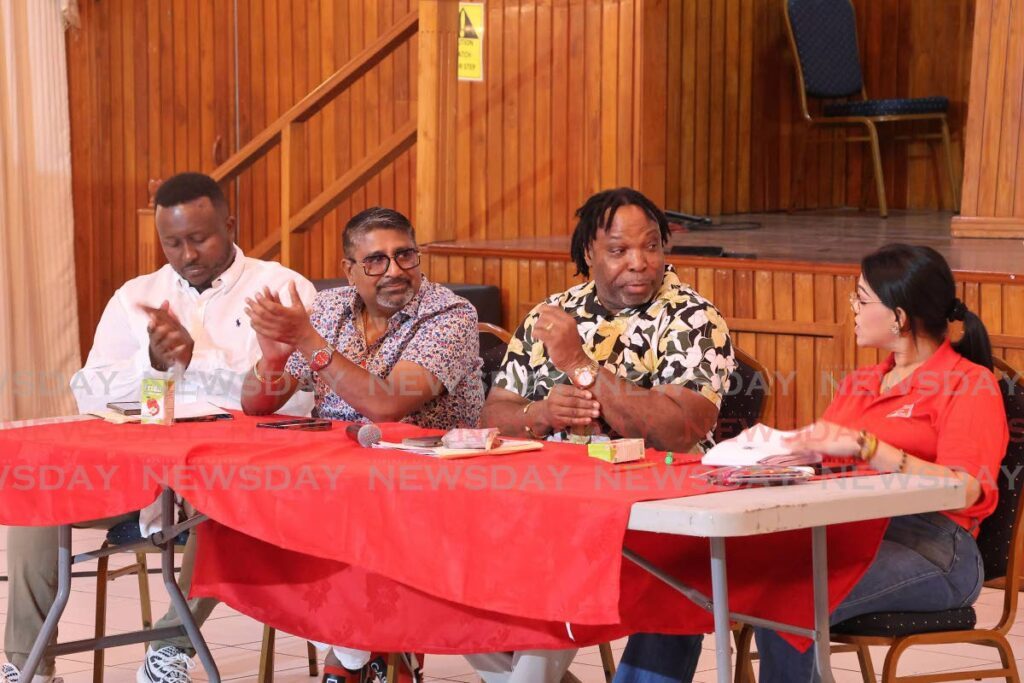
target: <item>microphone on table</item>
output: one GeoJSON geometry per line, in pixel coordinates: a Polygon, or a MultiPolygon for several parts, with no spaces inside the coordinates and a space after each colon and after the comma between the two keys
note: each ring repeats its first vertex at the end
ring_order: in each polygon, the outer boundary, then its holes
{"type": "Polygon", "coordinates": [[[382,431],[377,425],[370,423],[368,424],[352,424],[346,427],[345,432],[348,438],[365,448],[369,448],[378,443],[382,440],[382,431]]]}

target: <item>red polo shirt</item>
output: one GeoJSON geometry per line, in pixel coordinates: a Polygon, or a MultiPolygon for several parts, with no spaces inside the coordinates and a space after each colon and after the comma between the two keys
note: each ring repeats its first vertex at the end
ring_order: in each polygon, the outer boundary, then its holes
{"type": "Polygon", "coordinates": [[[956,353],[947,339],[930,358],[900,384],[880,395],[881,377],[894,367],[894,356],[890,355],[883,363],[854,371],[843,380],[823,419],[849,428],[871,432],[884,442],[919,458],[973,475],[981,485],[982,495],[975,504],[965,509],[945,514],[976,535],[976,525],[995,510],[997,499],[997,476],[1008,442],[1008,426],[998,383],[993,373],[956,353]]]}

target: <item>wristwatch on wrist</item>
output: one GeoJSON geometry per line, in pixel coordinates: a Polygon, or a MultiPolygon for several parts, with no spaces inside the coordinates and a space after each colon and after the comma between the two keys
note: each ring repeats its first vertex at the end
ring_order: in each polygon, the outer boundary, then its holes
{"type": "Polygon", "coordinates": [[[573,384],[578,387],[584,389],[589,389],[596,383],[599,367],[596,362],[590,361],[589,363],[578,366],[572,370],[570,374],[573,384]]]}
{"type": "Polygon", "coordinates": [[[329,343],[326,346],[313,352],[309,358],[309,366],[311,371],[318,372],[322,370],[331,363],[335,350],[329,343]]]}

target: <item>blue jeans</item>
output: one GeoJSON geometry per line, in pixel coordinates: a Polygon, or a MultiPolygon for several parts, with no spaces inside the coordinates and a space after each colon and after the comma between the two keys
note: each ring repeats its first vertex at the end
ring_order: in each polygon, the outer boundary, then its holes
{"type": "Polygon", "coordinates": [[[617,669],[614,683],[673,683],[681,681],[691,681],[695,673],[701,650],[703,635],[689,635],[685,636],[639,633],[630,636],[617,669]]]}
{"type": "MultiPolygon", "coordinates": [[[[971,605],[978,598],[984,580],[981,558],[973,537],[950,519],[937,513],[892,518],[875,560],[858,583],[830,617],[831,623],[837,623],[861,614],[888,611],[938,611],[971,605]]],[[[684,683],[691,680],[700,654],[701,636],[676,636],[653,634],[637,634],[630,637],[615,679],[616,683],[684,683]]],[[[761,660],[759,678],[762,683],[794,683],[819,680],[814,665],[813,647],[802,654],[772,630],[754,629],[761,660]]]]}

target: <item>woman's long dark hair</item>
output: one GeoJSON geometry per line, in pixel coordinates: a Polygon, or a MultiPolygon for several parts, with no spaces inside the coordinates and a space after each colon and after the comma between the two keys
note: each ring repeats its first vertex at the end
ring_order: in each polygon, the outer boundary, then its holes
{"type": "Polygon", "coordinates": [[[969,360],[991,370],[993,366],[990,340],[983,322],[957,298],[953,275],[948,264],[940,254],[930,247],[891,243],[864,257],[861,264],[862,275],[885,306],[893,310],[901,307],[907,314],[910,331],[915,337],[922,334],[941,342],[948,335],[949,321],[964,321],[964,332],[962,339],[952,345],[955,351],[969,360]]]}

